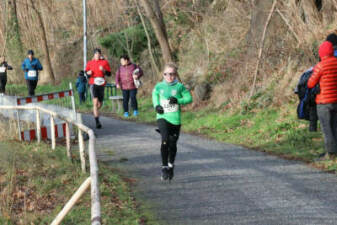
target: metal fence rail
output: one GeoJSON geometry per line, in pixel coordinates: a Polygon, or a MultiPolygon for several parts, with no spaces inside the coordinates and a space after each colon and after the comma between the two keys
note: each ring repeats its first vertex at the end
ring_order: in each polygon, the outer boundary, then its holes
{"type": "MultiPolygon", "coordinates": [[[[100,196],[98,176],[98,166],[95,147],[96,138],[93,131],[81,123],[75,122],[68,118],[64,116],[44,108],[37,106],[0,106],[0,110],[30,110],[36,112],[36,117],[39,117],[41,112],[45,113],[50,115],[51,129],[51,148],[55,149],[56,145],[55,128],[53,125],[55,118],[65,121],[66,127],[67,156],[71,158],[71,147],[69,127],[71,124],[79,129],[79,143],[81,163],[81,167],[83,172],[85,172],[84,141],[83,138],[83,132],[87,133],[89,137],[89,143],[88,150],[90,170],[90,179],[85,182],[84,186],[88,186],[89,182],[91,186],[91,225],[101,225],[101,211],[100,196]]],[[[68,203],[55,219],[52,224],[60,224],[65,215],[64,211],[70,212],[68,203]],[[66,207],[69,210],[65,210],[66,207]]],[[[36,123],[37,137],[39,143],[41,140],[41,125],[39,122],[36,123]]],[[[81,184],[81,189],[86,190],[81,184]]],[[[76,192],[73,197],[78,193],[76,192]]],[[[35,121],[40,121],[39,119],[35,121]]]]}

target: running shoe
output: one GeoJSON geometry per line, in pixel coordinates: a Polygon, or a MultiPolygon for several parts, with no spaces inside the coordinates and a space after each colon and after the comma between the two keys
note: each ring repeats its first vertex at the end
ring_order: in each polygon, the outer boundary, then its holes
{"type": "Polygon", "coordinates": [[[134,116],[138,116],[139,112],[138,114],[138,110],[134,110],[133,114],[134,116]]]}
{"type": "Polygon", "coordinates": [[[96,124],[96,128],[99,129],[103,128],[102,127],[101,123],[98,121],[96,124]]]}
{"type": "Polygon", "coordinates": [[[163,166],[162,169],[161,181],[162,180],[167,180],[169,178],[168,171],[168,167],[167,166],[163,166]]]}
{"type": "Polygon", "coordinates": [[[169,165],[168,170],[168,179],[171,180],[173,179],[174,175],[174,165],[170,164],[172,165],[169,165]]]}
{"type": "Polygon", "coordinates": [[[125,118],[129,117],[129,113],[128,112],[124,112],[124,116],[125,118]]]}

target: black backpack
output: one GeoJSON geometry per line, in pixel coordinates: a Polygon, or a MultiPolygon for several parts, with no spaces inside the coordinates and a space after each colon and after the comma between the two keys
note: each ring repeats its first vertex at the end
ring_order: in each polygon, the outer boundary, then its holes
{"type": "Polygon", "coordinates": [[[316,96],[319,92],[319,84],[318,84],[313,88],[309,89],[307,86],[308,81],[311,76],[313,72],[313,68],[310,68],[310,69],[303,73],[300,78],[299,82],[295,90],[295,94],[297,94],[299,98],[299,103],[297,107],[297,115],[299,119],[302,119],[309,120],[309,115],[310,107],[311,107],[316,105],[315,100],[316,96]]]}

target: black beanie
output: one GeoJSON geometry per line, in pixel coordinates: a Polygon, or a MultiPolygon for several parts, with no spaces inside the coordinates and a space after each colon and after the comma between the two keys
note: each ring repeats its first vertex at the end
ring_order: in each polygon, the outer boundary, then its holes
{"type": "Polygon", "coordinates": [[[328,42],[332,43],[333,46],[337,46],[337,35],[334,33],[332,33],[328,35],[326,39],[326,41],[330,41],[328,42]]]}
{"type": "Polygon", "coordinates": [[[101,54],[101,49],[97,48],[94,49],[94,54],[97,53],[101,54]]]}
{"type": "Polygon", "coordinates": [[[34,55],[34,51],[32,50],[28,50],[27,55],[34,55]]]}

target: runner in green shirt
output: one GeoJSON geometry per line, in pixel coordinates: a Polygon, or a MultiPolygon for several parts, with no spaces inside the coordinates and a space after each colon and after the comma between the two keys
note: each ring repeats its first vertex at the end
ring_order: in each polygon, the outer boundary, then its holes
{"type": "Polygon", "coordinates": [[[173,64],[166,64],[163,73],[164,81],[157,83],[152,93],[153,104],[157,113],[157,123],[162,139],[161,147],[162,167],[162,174],[161,179],[163,180],[172,179],[174,175],[174,163],[177,151],[177,142],[179,137],[181,124],[181,105],[192,103],[192,97],[189,91],[184,86],[184,85],[177,80],[177,67],[173,64]]]}

